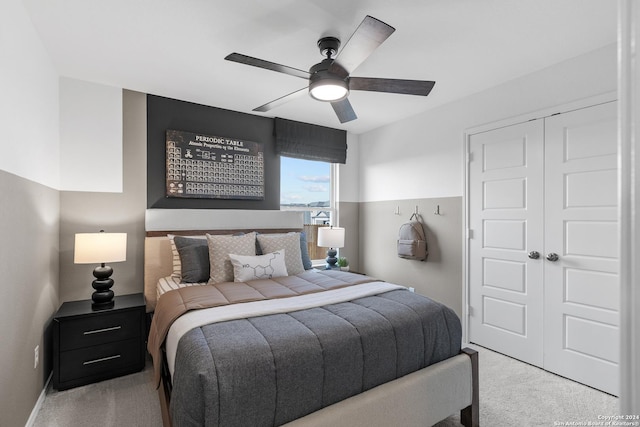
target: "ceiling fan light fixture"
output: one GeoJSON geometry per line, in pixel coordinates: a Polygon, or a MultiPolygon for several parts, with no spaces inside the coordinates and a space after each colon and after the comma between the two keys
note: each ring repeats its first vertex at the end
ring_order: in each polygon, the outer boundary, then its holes
{"type": "Polygon", "coordinates": [[[332,102],[341,100],[347,97],[349,93],[348,81],[336,74],[327,70],[332,65],[333,60],[327,58],[321,62],[315,65],[310,68],[309,88],[309,92],[312,98],[321,101],[332,102]]]}
{"type": "Polygon", "coordinates": [[[312,97],[317,100],[331,102],[343,99],[349,94],[347,83],[343,80],[332,80],[326,79],[324,80],[319,80],[311,83],[309,87],[309,92],[312,97]]]}

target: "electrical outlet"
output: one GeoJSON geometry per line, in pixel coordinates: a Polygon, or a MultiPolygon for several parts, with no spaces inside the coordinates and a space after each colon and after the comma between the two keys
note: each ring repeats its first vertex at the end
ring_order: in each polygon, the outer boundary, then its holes
{"type": "Polygon", "coordinates": [[[34,368],[35,370],[38,366],[39,362],[39,345],[35,345],[37,346],[34,349],[34,368]]]}

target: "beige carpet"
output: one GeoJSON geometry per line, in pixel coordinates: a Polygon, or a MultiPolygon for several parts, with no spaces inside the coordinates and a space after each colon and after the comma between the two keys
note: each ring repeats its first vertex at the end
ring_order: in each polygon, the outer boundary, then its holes
{"type": "MultiPolygon", "coordinates": [[[[474,347],[480,351],[480,423],[482,427],[523,426],[556,426],[569,421],[584,423],[597,423],[599,415],[614,415],[618,413],[618,399],[609,395],[483,348],[474,347]]],[[[147,367],[142,372],[65,391],[48,390],[46,399],[36,419],[35,427],[118,427],[133,426],[138,427],[162,425],[157,393],[152,384],[151,364],[148,360],[147,367]]],[[[440,423],[436,427],[460,427],[459,417],[455,415],[440,423]]]]}
{"type": "MultiPolygon", "coordinates": [[[[577,422],[583,425],[596,424],[601,420],[597,417],[618,414],[618,398],[553,374],[503,355],[477,346],[469,346],[479,351],[480,411],[480,425],[486,427],[517,426],[552,426],[567,425],[568,421],[577,422]]],[[[435,426],[439,427],[460,426],[459,416],[453,416],[435,426]]]]}
{"type": "Polygon", "coordinates": [[[153,386],[153,375],[151,363],[148,359],[145,369],[141,372],[63,391],[48,389],[45,401],[36,418],[34,427],[147,427],[162,426],[162,422],[157,391],[153,386]]]}

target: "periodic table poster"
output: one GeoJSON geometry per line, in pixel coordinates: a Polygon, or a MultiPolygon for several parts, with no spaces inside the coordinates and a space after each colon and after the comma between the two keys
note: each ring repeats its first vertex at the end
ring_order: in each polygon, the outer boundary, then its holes
{"type": "Polygon", "coordinates": [[[166,197],[259,200],[264,200],[264,152],[262,143],[174,130],[166,130],[166,197]]]}

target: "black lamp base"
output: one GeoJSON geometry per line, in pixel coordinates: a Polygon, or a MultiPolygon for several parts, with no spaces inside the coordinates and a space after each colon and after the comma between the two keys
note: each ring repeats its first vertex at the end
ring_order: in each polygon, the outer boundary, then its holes
{"type": "Polygon", "coordinates": [[[92,295],[92,302],[93,300],[92,308],[95,309],[113,308],[113,301],[114,293],[110,288],[113,286],[114,282],[110,277],[113,272],[113,269],[103,263],[101,266],[95,268],[93,274],[96,279],[92,282],[92,286],[95,290],[92,295]]]}
{"type": "Polygon", "coordinates": [[[113,300],[110,301],[105,303],[92,303],[91,307],[93,311],[97,311],[111,309],[115,306],[115,304],[113,300]]]}
{"type": "Polygon", "coordinates": [[[336,256],[337,255],[337,251],[335,249],[331,248],[327,251],[327,256],[325,260],[327,264],[326,265],[325,269],[329,270],[332,269],[336,269],[338,268],[336,264],[338,260],[336,256]]]}

